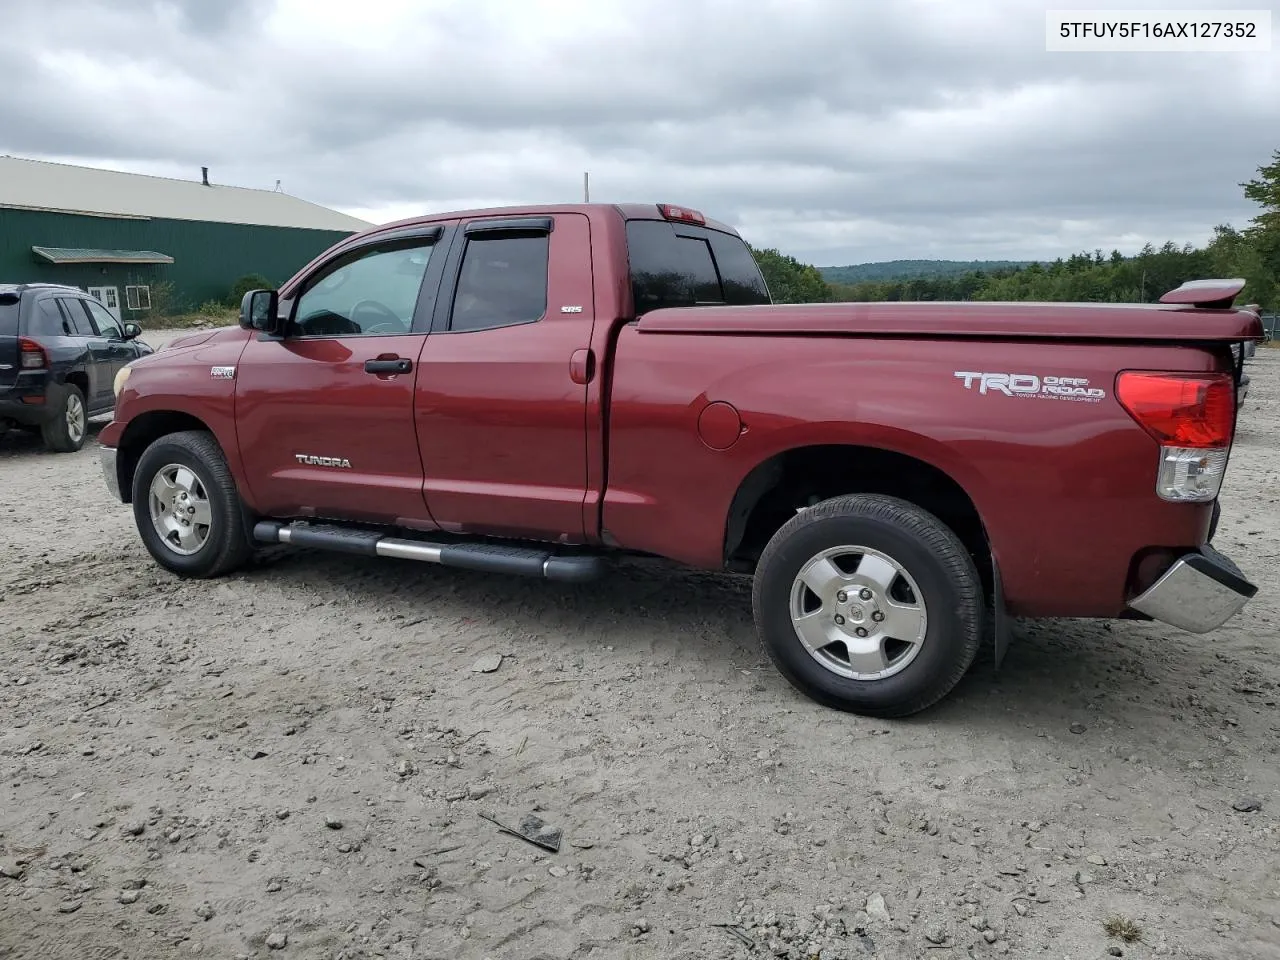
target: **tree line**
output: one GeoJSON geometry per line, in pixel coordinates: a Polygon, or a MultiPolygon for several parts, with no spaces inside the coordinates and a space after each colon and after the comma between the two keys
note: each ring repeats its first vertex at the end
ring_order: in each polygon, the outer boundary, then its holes
{"type": "Polygon", "coordinates": [[[851,285],[868,281],[883,281],[919,277],[948,276],[983,271],[988,273],[1025,267],[1035,261],[1028,260],[1013,261],[1005,260],[973,260],[967,261],[912,259],[819,268],[828,283],[839,285],[851,285]]]}
{"type": "Polygon", "coordinates": [[[1257,168],[1258,177],[1240,185],[1245,196],[1263,209],[1243,230],[1224,224],[1215,227],[1212,239],[1203,247],[1167,242],[1157,249],[1149,243],[1136,256],[1125,256],[1115,249],[1107,256],[1100,250],[1079,253],[1049,263],[936,276],[921,276],[891,280],[870,280],[851,284],[829,283],[818,269],[773,249],[752,249],[776,303],[849,301],[948,300],[1015,300],[1119,302],[1154,302],[1167,291],[1191,279],[1243,277],[1247,284],[1236,302],[1260,304],[1264,311],[1280,308],[1280,150],[1275,150],[1270,163],[1257,168]]]}

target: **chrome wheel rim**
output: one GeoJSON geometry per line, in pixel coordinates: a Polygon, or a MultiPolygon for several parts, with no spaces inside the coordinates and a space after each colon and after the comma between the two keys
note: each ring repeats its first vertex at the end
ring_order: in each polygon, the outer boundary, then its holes
{"type": "Polygon", "coordinates": [[[862,681],[881,680],[901,672],[915,660],[923,646],[928,624],[927,610],[921,591],[904,566],[888,554],[864,546],[844,545],[826,549],[805,563],[795,577],[790,596],[790,613],[797,638],[816,662],[829,671],[844,678],[862,681]]]}
{"type": "Polygon", "coordinates": [[[153,477],[149,490],[149,510],[154,529],[167,548],[180,555],[189,556],[199,551],[208,540],[212,529],[212,513],[207,491],[197,475],[187,465],[171,464],[160,469],[153,477]]]}
{"type": "Polygon", "coordinates": [[[86,429],[86,423],[84,406],[77,394],[73,392],[68,395],[66,404],[65,419],[68,435],[72,442],[78,443],[83,437],[86,429]]]}

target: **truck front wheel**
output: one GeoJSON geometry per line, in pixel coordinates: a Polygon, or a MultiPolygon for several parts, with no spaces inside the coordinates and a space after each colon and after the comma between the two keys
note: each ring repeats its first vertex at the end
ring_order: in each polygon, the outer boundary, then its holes
{"type": "Polygon", "coordinates": [[[185,431],[165,435],[149,445],[140,457],[134,477],[132,501],[136,525],[147,550],[161,566],[184,577],[199,578],[217,577],[244,565],[252,555],[253,547],[242,521],[240,499],[222,450],[211,434],[201,431],[185,431]]]}
{"type": "Polygon", "coordinates": [[[799,513],[779,529],[763,552],[755,574],[753,601],[756,628],[773,663],[796,688],[812,699],[830,707],[875,717],[901,717],[922,711],[949,693],[972,663],[980,644],[984,613],[981,579],[970,555],[952,531],[931,514],[906,501],[881,495],[850,495],[829,499],[799,513]]]}

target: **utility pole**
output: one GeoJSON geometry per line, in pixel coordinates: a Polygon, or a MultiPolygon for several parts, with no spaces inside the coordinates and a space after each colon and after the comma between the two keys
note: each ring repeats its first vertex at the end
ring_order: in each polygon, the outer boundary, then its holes
{"type": "Polygon", "coordinates": [[[584,171],[583,180],[583,199],[584,203],[590,203],[589,184],[589,172],[584,171]]]}

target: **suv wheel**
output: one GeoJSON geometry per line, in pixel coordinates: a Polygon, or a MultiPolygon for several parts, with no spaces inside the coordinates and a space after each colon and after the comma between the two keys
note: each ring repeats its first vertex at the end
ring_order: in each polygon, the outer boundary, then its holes
{"type": "Polygon", "coordinates": [[[220,576],[246,564],[254,551],[243,522],[239,495],[221,449],[211,434],[200,431],[185,431],[163,436],[146,448],[139,461],[133,480],[133,508],[139,533],[150,554],[163,567],[182,576],[201,578],[220,576]]]}
{"type": "Polygon", "coordinates": [[[88,418],[83,394],[77,385],[68,383],[62,386],[62,400],[54,417],[42,426],[41,431],[43,441],[47,449],[53,452],[68,453],[79,451],[83,447],[87,433],[88,418]]]}
{"type": "Polygon", "coordinates": [[[755,575],[753,602],[757,630],[774,665],[795,687],[815,701],[834,708],[876,717],[903,717],[925,709],[949,693],[971,665],[979,647],[984,620],[983,592],[977,568],[956,535],[933,515],[905,501],[887,496],[855,495],[829,499],[793,517],[774,535],[763,553],[755,575]]]}

